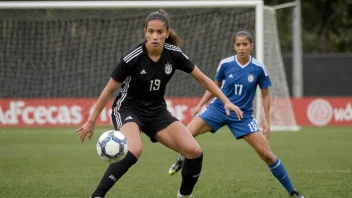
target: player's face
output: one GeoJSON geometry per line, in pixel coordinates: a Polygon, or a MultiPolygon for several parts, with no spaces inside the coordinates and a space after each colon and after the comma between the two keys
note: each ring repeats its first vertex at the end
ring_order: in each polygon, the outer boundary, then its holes
{"type": "Polygon", "coordinates": [[[146,29],[145,30],[145,34],[147,42],[146,44],[148,49],[155,50],[162,49],[164,45],[166,39],[169,35],[169,30],[167,30],[167,29],[164,22],[160,20],[153,20],[149,21],[146,29]]]}
{"type": "Polygon", "coordinates": [[[253,47],[252,43],[250,41],[247,36],[237,36],[235,40],[234,47],[235,52],[236,50],[237,56],[239,56],[241,58],[245,58],[249,57],[249,55],[253,47]]]}

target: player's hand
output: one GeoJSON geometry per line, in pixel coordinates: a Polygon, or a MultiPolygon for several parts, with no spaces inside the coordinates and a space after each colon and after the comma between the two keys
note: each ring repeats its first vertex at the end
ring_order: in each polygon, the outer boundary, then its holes
{"type": "Polygon", "coordinates": [[[227,115],[228,115],[229,117],[230,113],[231,110],[235,112],[239,120],[241,120],[243,117],[243,113],[237,106],[230,102],[228,102],[224,104],[224,107],[227,115]]]}
{"type": "Polygon", "coordinates": [[[95,122],[93,121],[88,120],[83,126],[76,130],[76,133],[79,133],[79,138],[78,138],[81,143],[83,143],[85,139],[86,135],[88,135],[88,139],[91,139],[94,133],[94,128],[95,122]]]}
{"type": "Polygon", "coordinates": [[[200,110],[201,112],[202,106],[198,105],[193,109],[192,115],[192,119],[194,117],[198,114],[199,114],[200,110]]]}
{"type": "Polygon", "coordinates": [[[262,131],[263,135],[267,138],[265,139],[269,139],[271,134],[270,125],[270,124],[268,121],[264,121],[263,128],[262,126],[262,131]]]}

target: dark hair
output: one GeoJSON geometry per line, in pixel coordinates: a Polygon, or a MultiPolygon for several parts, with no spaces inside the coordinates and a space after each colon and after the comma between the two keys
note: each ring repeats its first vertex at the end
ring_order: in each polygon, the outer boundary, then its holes
{"type": "Polygon", "coordinates": [[[240,31],[236,33],[233,37],[233,42],[234,44],[237,37],[238,36],[246,36],[252,45],[252,36],[246,31],[240,31]]]}
{"type": "Polygon", "coordinates": [[[177,34],[170,28],[170,22],[168,18],[166,12],[165,14],[164,10],[159,10],[159,11],[149,14],[145,21],[145,28],[147,28],[148,24],[149,21],[154,20],[160,20],[164,22],[167,30],[170,30],[170,33],[168,38],[166,38],[165,42],[176,46],[179,47],[180,47],[182,41],[181,40],[177,34]]]}

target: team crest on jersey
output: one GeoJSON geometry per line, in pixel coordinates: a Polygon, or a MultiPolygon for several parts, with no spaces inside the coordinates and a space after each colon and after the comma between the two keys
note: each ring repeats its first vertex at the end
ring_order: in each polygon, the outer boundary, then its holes
{"type": "Polygon", "coordinates": [[[165,73],[167,74],[171,74],[172,70],[172,64],[169,62],[168,61],[165,65],[165,73]]]}
{"type": "Polygon", "coordinates": [[[248,75],[248,80],[249,82],[253,82],[254,80],[254,76],[251,74],[248,75]]]}

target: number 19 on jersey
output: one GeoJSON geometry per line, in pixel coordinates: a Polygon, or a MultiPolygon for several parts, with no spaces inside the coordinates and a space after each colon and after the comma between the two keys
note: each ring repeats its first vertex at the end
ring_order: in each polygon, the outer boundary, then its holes
{"type": "Polygon", "coordinates": [[[149,91],[156,91],[160,89],[160,87],[161,81],[158,79],[154,79],[156,80],[151,80],[150,83],[150,87],[149,91]]]}

